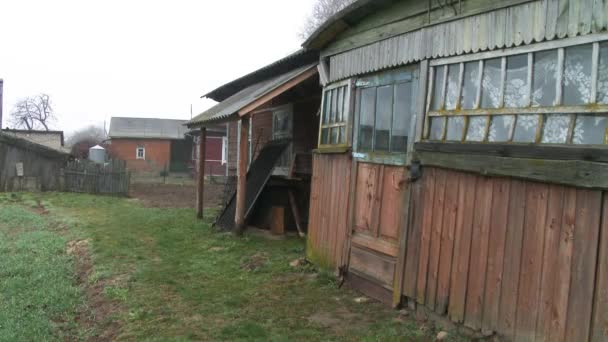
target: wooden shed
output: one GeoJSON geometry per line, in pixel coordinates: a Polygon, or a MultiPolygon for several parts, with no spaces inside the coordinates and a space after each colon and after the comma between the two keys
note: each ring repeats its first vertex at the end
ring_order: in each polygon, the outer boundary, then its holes
{"type": "Polygon", "coordinates": [[[310,217],[307,253],[311,259],[343,271],[352,286],[380,300],[438,314],[486,335],[497,334],[513,341],[608,341],[608,327],[608,163],[608,2],[600,0],[428,0],[359,0],[330,19],[303,44],[305,48],[320,51],[319,70],[324,85],[318,149],[314,153],[310,217]]]}

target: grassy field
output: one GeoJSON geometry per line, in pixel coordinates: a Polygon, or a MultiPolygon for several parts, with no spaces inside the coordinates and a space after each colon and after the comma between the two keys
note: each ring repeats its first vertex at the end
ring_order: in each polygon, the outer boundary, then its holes
{"type": "MultiPolygon", "coordinates": [[[[214,231],[208,224],[196,220],[192,209],[162,209],[144,208],[138,200],[51,193],[47,194],[0,194],[0,341],[35,340],[156,340],[161,341],[218,340],[301,341],[317,340],[410,341],[433,341],[436,332],[430,325],[418,323],[373,301],[361,302],[354,300],[361,295],[344,288],[338,289],[332,276],[325,272],[316,272],[311,266],[291,267],[289,262],[304,255],[304,241],[296,238],[276,241],[248,235],[242,238],[214,231]]],[[[451,341],[461,339],[451,334],[451,341]]]]}

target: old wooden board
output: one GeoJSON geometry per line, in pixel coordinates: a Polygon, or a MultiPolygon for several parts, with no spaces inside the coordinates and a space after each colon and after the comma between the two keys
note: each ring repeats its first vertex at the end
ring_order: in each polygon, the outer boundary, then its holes
{"type": "Polygon", "coordinates": [[[416,292],[416,299],[419,304],[425,304],[427,292],[426,292],[428,268],[430,252],[431,235],[433,215],[433,207],[435,188],[435,169],[428,169],[423,176],[423,190],[425,200],[425,204],[423,208],[423,215],[421,231],[420,249],[418,273],[416,292]]]}
{"type": "Polygon", "coordinates": [[[439,314],[445,314],[447,310],[451,281],[453,258],[455,232],[457,215],[459,208],[458,198],[459,194],[459,180],[461,175],[457,175],[453,178],[447,175],[446,180],[447,184],[445,192],[445,197],[443,205],[443,216],[441,242],[441,247],[439,264],[437,292],[435,310],[439,314]]]}
{"type": "Polygon", "coordinates": [[[608,340],[608,197],[604,193],[603,204],[601,229],[599,243],[598,264],[594,300],[594,310],[592,319],[591,340],[594,342],[599,342],[608,340]]]}

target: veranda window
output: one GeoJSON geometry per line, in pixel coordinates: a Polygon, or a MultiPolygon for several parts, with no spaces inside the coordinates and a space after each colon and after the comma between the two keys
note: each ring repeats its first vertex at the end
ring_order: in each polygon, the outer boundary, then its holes
{"type": "Polygon", "coordinates": [[[358,117],[357,132],[357,151],[364,152],[386,152],[405,153],[407,149],[408,138],[412,113],[412,89],[413,73],[407,69],[402,69],[358,79],[356,83],[356,112],[358,117]]]}
{"type": "Polygon", "coordinates": [[[525,53],[516,53],[524,49],[515,49],[500,54],[490,53],[431,61],[424,139],[437,141],[562,144],[580,144],[603,145],[608,143],[608,42],[592,42],[568,46],[563,42],[557,47],[546,44],[535,50],[529,47],[525,53]]]}
{"type": "Polygon", "coordinates": [[[349,119],[350,93],[350,81],[346,81],[335,84],[325,88],[323,96],[323,100],[320,123],[319,147],[347,146],[349,143],[348,125],[349,119]]]}

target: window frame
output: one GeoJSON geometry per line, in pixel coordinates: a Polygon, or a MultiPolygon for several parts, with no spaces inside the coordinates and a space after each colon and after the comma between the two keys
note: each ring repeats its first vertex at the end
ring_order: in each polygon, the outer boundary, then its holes
{"type": "MultiPolygon", "coordinates": [[[[355,122],[353,128],[353,151],[361,158],[368,160],[372,155],[403,156],[401,163],[405,163],[405,156],[409,154],[416,139],[415,127],[417,123],[418,98],[419,94],[418,88],[420,64],[419,63],[407,66],[395,68],[368,74],[357,77],[354,83],[353,96],[355,122]],[[377,98],[378,88],[389,85],[393,87],[392,104],[392,112],[390,117],[389,144],[389,150],[375,150],[376,124],[376,115],[374,115],[374,126],[372,136],[372,146],[371,150],[359,150],[360,104],[361,99],[359,95],[363,89],[376,88],[375,102],[374,107],[377,111],[377,98]],[[407,130],[407,141],[405,151],[391,151],[396,96],[395,91],[396,85],[410,83],[411,88],[410,107],[410,119],[407,130]],[[380,76],[399,72],[405,72],[409,73],[409,80],[393,80],[389,82],[381,81],[380,76]],[[364,82],[377,77],[377,82],[372,81],[364,82]]],[[[379,158],[385,163],[385,158],[379,158]]]]}
{"type": "MultiPolygon", "coordinates": [[[[567,146],[582,146],[573,143],[574,127],[578,116],[591,114],[602,117],[608,117],[608,104],[597,103],[598,77],[600,44],[608,42],[608,34],[599,34],[539,43],[531,45],[510,48],[505,50],[483,52],[474,54],[443,58],[429,61],[429,65],[424,124],[421,140],[431,142],[456,143],[528,144],[567,146]],[[586,45],[592,45],[590,97],[588,103],[580,105],[562,105],[564,98],[564,86],[565,52],[567,48],[586,45]],[[556,51],[557,66],[555,87],[556,91],[554,102],[552,106],[532,106],[534,88],[533,84],[535,53],[544,51],[556,51]],[[505,107],[504,99],[506,83],[507,65],[507,58],[516,55],[527,55],[527,95],[525,107],[513,108],[505,107]],[[499,103],[499,108],[481,108],[483,84],[483,76],[485,61],[500,58],[501,62],[501,85],[499,103]],[[460,109],[463,91],[463,76],[465,63],[477,62],[479,66],[478,87],[473,109],[460,109]],[[542,143],[543,135],[547,116],[563,114],[569,115],[569,125],[565,143],[542,143]],[[519,115],[538,115],[538,123],[534,142],[521,142],[513,141],[519,115]],[[490,127],[493,118],[500,115],[509,115],[513,117],[513,121],[507,141],[489,141],[490,127]],[[456,110],[445,110],[448,65],[459,65],[459,72],[458,87],[456,99],[456,110]],[[480,116],[487,117],[483,141],[466,141],[469,119],[474,116],[480,116]],[[447,140],[448,120],[452,116],[459,116],[465,119],[461,140],[447,140]],[[442,92],[438,110],[431,109],[437,69],[443,67],[442,92]],[[441,139],[430,139],[431,118],[442,117],[441,139]]],[[[597,144],[592,146],[596,148],[608,148],[608,145],[597,144]]]]}
{"type": "Polygon", "coordinates": [[[136,159],[139,160],[145,160],[145,147],[139,146],[137,147],[136,148],[136,159]],[[139,153],[140,149],[142,151],[142,155],[140,158],[139,153]]]}
{"type": "MultiPolygon", "coordinates": [[[[332,83],[323,88],[321,104],[319,112],[319,119],[318,140],[317,147],[319,151],[338,151],[345,150],[351,147],[353,136],[352,132],[353,122],[353,116],[354,86],[355,78],[351,78],[349,79],[332,83]],[[342,87],[346,87],[343,96],[343,102],[344,106],[342,115],[344,121],[324,124],[323,122],[325,111],[324,111],[327,99],[326,95],[331,91],[342,87]],[[345,127],[345,132],[346,136],[343,143],[333,144],[329,143],[325,144],[322,143],[322,132],[324,128],[330,129],[335,127],[345,127]]],[[[328,133],[328,140],[331,141],[330,133],[328,133]]]]}

